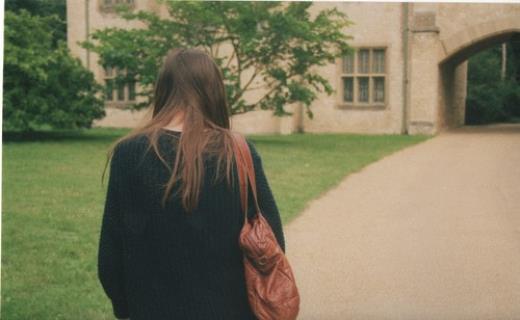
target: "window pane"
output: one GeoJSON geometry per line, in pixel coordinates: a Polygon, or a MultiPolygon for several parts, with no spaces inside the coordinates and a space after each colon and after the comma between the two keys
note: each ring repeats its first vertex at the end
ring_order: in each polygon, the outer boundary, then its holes
{"type": "Polygon", "coordinates": [[[130,81],[128,85],[128,91],[129,99],[130,101],[134,101],[136,97],[136,85],[135,81],[130,81]]]}
{"type": "Polygon", "coordinates": [[[384,102],[385,98],[385,90],[384,85],[385,81],[384,77],[375,77],[373,78],[374,82],[374,101],[377,102],[384,102]]]}
{"type": "Polygon", "coordinates": [[[105,70],[105,76],[108,77],[113,77],[113,68],[111,67],[106,67],[105,70]]]}
{"type": "Polygon", "coordinates": [[[113,81],[112,79],[109,79],[105,80],[105,100],[110,101],[114,100],[113,99],[113,81]]]}
{"type": "Polygon", "coordinates": [[[358,80],[358,87],[359,91],[358,94],[358,98],[359,102],[368,102],[369,100],[369,78],[367,77],[359,77],[358,80]]]}
{"type": "Polygon", "coordinates": [[[354,61],[354,56],[352,55],[348,55],[343,57],[343,73],[353,73],[354,61]]]}
{"type": "Polygon", "coordinates": [[[360,49],[358,53],[358,73],[368,73],[369,71],[369,50],[367,49],[360,49]]]}
{"type": "Polygon", "coordinates": [[[375,49],[373,52],[372,72],[377,73],[384,73],[385,71],[385,53],[384,49],[375,49]]]}
{"type": "Polygon", "coordinates": [[[343,100],[346,102],[353,102],[353,78],[351,77],[346,77],[344,78],[343,79],[343,100]]]}
{"type": "Polygon", "coordinates": [[[124,92],[125,86],[123,83],[118,83],[117,86],[117,97],[118,101],[123,101],[125,100],[125,96],[124,92]]]}
{"type": "Polygon", "coordinates": [[[117,78],[115,78],[115,83],[117,99],[119,101],[124,101],[125,99],[125,85],[123,75],[124,77],[124,70],[123,70],[119,68],[115,68],[115,72],[117,76],[117,78]]]}

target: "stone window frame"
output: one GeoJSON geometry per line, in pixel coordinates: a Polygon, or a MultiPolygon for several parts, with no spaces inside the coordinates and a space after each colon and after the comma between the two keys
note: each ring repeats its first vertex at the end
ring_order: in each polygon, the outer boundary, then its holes
{"type": "Polygon", "coordinates": [[[389,60],[390,44],[386,43],[374,44],[367,44],[351,45],[354,51],[352,62],[353,69],[351,73],[344,72],[344,58],[342,57],[338,58],[336,63],[337,77],[338,80],[337,85],[337,100],[336,107],[340,109],[380,110],[387,108],[389,99],[389,60]],[[376,73],[372,72],[373,54],[373,50],[384,49],[384,73],[376,73]],[[369,87],[369,102],[360,102],[358,98],[359,89],[358,80],[360,78],[368,77],[369,87]],[[359,60],[359,51],[365,49],[369,49],[369,73],[362,73],[358,72],[359,60]],[[381,102],[374,101],[374,79],[379,77],[384,78],[384,100],[381,102]],[[343,79],[351,77],[353,80],[353,102],[344,101],[344,86],[343,79]]]}
{"type": "Polygon", "coordinates": [[[115,7],[119,5],[125,5],[129,6],[130,9],[135,9],[136,3],[137,0],[98,0],[99,2],[99,8],[101,12],[106,12],[111,13],[115,12],[115,7]]]}
{"type": "Polygon", "coordinates": [[[108,67],[103,67],[103,78],[105,86],[104,98],[105,105],[113,107],[119,107],[123,108],[129,105],[137,103],[137,84],[135,80],[131,82],[117,85],[116,80],[117,76],[124,76],[128,73],[126,69],[122,70],[116,67],[108,67]],[[112,98],[108,99],[108,91],[111,91],[110,97],[112,98]],[[109,90],[109,83],[111,83],[112,88],[113,89],[109,90]]]}

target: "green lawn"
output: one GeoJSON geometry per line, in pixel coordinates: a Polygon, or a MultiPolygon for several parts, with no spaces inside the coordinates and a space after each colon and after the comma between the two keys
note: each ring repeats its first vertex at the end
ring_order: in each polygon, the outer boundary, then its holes
{"type": "MultiPolygon", "coordinates": [[[[10,320],[19,319],[112,319],[110,307],[98,281],[96,271],[97,245],[106,185],[102,187],[100,181],[107,148],[112,141],[127,130],[103,129],[93,129],[85,132],[52,133],[39,138],[4,138],[3,158],[2,295],[1,318],[10,320]]],[[[371,136],[336,134],[304,134],[285,136],[250,136],[262,157],[265,170],[285,223],[303,209],[308,202],[336,184],[346,175],[388,154],[407,146],[423,141],[427,137],[409,136],[371,136]]]]}

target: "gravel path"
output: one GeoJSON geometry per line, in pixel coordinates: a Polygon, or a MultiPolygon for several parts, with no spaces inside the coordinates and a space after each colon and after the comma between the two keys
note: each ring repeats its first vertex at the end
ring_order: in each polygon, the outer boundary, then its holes
{"type": "Polygon", "coordinates": [[[304,212],[285,227],[288,256],[293,267],[302,298],[300,319],[444,319],[520,319],[520,125],[497,125],[484,127],[466,127],[441,134],[432,139],[389,156],[344,179],[339,186],[309,204],[304,212]]]}

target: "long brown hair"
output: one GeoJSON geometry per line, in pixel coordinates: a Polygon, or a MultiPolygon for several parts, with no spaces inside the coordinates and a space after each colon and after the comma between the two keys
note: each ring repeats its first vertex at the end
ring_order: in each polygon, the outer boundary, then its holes
{"type": "Polygon", "coordinates": [[[216,175],[214,180],[218,180],[224,167],[228,185],[231,181],[233,152],[229,113],[222,73],[211,57],[202,50],[194,48],[171,49],[164,59],[163,64],[159,71],[155,86],[151,109],[153,112],[151,118],[145,124],[135,128],[131,132],[115,141],[108,151],[103,178],[109,161],[113,154],[114,148],[121,142],[144,133],[150,140],[147,152],[152,146],[159,159],[169,168],[172,173],[166,185],[161,204],[165,205],[176,182],[180,181],[180,188],[176,191],[181,192],[182,204],[186,212],[191,212],[197,207],[201,187],[204,177],[204,165],[203,154],[217,156],[216,175]],[[169,124],[179,112],[183,113],[184,120],[182,133],[179,140],[173,139],[177,149],[173,170],[160,153],[158,146],[158,140],[161,129],[169,124]]]}

